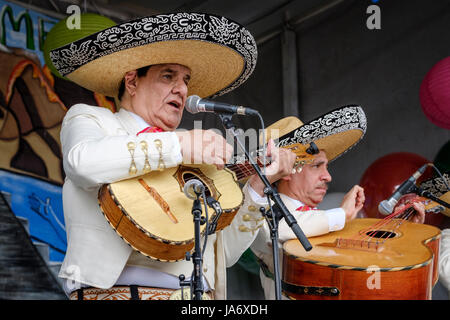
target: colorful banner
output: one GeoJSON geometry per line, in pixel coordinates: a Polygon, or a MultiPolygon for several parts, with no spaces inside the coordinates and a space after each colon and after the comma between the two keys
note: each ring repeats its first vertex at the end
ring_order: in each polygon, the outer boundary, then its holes
{"type": "Polygon", "coordinates": [[[62,119],[70,106],[76,103],[85,103],[109,108],[115,110],[114,103],[106,97],[86,90],[68,81],[53,76],[45,64],[42,49],[46,34],[59,20],[6,1],[0,0],[0,165],[0,191],[10,195],[12,211],[18,216],[28,219],[31,239],[49,244],[50,250],[50,261],[62,261],[66,250],[66,235],[62,203],[62,186],[64,178],[60,140],[59,136],[62,119]]]}

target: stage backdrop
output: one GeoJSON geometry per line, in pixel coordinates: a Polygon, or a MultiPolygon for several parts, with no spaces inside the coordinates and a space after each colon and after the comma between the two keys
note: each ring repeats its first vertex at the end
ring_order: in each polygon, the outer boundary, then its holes
{"type": "Polygon", "coordinates": [[[48,244],[50,248],[50,261],[62,262],[66,249],[66,238],[61,191],[64,178],[60,141],[59,137],[61,122],[68,108],[75,103],[82,102],[109,108],[115,110],[114,102],[103,96],[83,89],[69,82],[53,76],[45,65],[42,53],[42,47],[46,35],[59,20],[33,11],[12,3],[0,0],[0,141],[0,191],[7,195],[11,208],[15,215],[28,219],[31,240],[48,244]]]}

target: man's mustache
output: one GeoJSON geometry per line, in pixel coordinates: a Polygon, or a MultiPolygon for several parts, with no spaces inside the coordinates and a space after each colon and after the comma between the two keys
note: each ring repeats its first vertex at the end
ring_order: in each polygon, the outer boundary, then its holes
{"type": "Polygon", "coordinates": [[[328,184],[327,182],[323,182],[319,184],[315,187],[318,188],[324,189],[328,190],[328,184]]]}

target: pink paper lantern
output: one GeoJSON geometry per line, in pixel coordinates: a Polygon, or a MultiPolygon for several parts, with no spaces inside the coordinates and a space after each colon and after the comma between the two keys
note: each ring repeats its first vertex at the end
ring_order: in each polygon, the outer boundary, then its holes
{"type": "Polygon", "coordinates": [[[435,64],[426,75],[423,80],[421,85],[419,94],[422,107],[422,109],[429,120],[436,125],[445,129],[450,129],[450,57],[447,57],[435,64]]]}

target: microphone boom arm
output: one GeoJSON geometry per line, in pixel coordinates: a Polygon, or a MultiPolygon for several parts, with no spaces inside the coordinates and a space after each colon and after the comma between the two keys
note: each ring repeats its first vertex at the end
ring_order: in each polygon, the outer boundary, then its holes
{"type": "Polygon", "coordinates": [[[428,191],[422,189],[422,188],[415,186],[417,187],[412,188],[411,192],[415,193],[418,195],[431,200],[449,209],[450,209],[450,204],[440,199],[432,194],[428,191]]]}
{"type": "MultiPolygon", "coordinates": [[[[275,221],[273,221],[273,226],[271,232],[273,251],[274,267],[275,293],[277,301],[281,299],[281,285],[279,269],[278,252],[278,231],[277,229],[279,223],[276,221],[284,217],[289,227],[291,228],[306,251],[310,251],[313,247],[303,232],[295,219],[286,207],[278,193],[275,187],[271,185],[267,178],[261,171],[258,165],[252,159],[240,140],[236,132],[234,123],[231,121],[232,115],[222,114],[218,114],[221,119],[225,129],[232,133],[235,140],[243,151],[257,174],[265,186],[264,193],[273,200],[275,204],[272,208],[272,211],[275,215],[275,221]]],[[[264,216],[271,216],[267,212],[264,216]]]]}

